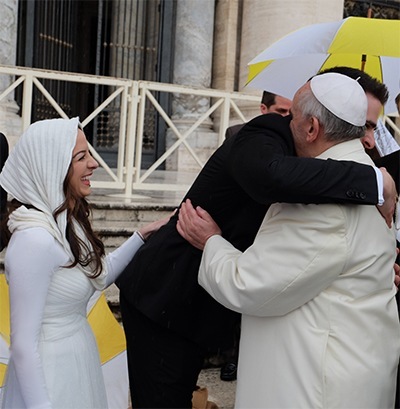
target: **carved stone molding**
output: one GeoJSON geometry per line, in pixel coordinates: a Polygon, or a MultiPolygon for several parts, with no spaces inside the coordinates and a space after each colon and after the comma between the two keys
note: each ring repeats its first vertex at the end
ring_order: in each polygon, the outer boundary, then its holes
{"type": "Polygon", "coordinates": [[[367,17],[369,8],[371,3],[372,15],[373,18],[386,19],[400,19],[400,1],[375,1],[349,0],[345,0],[344,5],[344,17],[355,16],[363,17],[367,17]]]}

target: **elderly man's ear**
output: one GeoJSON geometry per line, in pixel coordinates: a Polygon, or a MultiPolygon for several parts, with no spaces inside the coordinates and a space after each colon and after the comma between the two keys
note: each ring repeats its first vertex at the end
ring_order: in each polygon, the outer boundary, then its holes
{"type": "Polygon", "coordinates": [[[321,129],[318,119],[316,117],[312,116],[313,117],[310,117],[308,121],[307,136],[306,138],[307,142],[311,143],[315,141],[316,140],[321,129]]]}

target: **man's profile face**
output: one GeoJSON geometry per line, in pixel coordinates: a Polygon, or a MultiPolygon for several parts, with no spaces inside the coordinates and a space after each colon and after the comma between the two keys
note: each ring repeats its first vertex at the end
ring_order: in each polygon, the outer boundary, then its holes
{"type": "Polygon", "coordinates": [[[366,94],[368,103],[367,114],[366,126],[366,130],[365,134],[361,139],[362,145],[363,143],[364,148],[367,152],[375,147],[375,143],[374,130],[375,129],[380,115],[382,110],[382,105],[378,99],[371,94],[367,92],[366,94]]]}
{"type": "Polygon", "coordinates": [[[271,113],[276,113],[285,116],[289,115],[292,102],[291,100],[278,95],[276,95],[275,98],[275,103],[268,108],[265,104],[261,104],[261,112],[262,114],[271,113]]]}

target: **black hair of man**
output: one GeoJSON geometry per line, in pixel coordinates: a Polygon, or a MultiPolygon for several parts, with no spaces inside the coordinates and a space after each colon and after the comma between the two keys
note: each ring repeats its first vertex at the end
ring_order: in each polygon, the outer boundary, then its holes
{"type": "Polygon", "coordinates": [[[395,101],[395,103],[400,114],[400,93],[396,96],[395,101]]]}
{"type": "Polygon", "coordinates": [[[261,102],[263,104],[268,108],[269,108],[276,103],[275,98],[276,96],[277,95],[268,91],[263,91],[261,102]]]}
{"type": "Polygon", "coordinates": [[[383,106],[387,102],[389,95],[388,89],[385,85],[375,78],[364,72],[358,69],[344,66],[336,66],[319,72],[319,74],[333,72],[345,75],[358,81],[359,83],[366,93],[370,93],[371,94],[380,101],[383,106]]]}

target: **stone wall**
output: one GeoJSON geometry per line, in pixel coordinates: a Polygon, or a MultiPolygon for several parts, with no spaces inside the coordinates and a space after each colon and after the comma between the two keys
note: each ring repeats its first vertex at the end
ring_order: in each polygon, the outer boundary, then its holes
{"type": "MultiPolygon", "coordinates": [[[[18,3],[17,0],[1,0],[0,3],[0,64],[7,65],[16,65],[17,34],[17,7],[18,3]]],[[[21,132],[21,119],[18,114],[19,108],[15,102],[13,92],[0,102],[0,132],[4,133],[6,136],[11,148],[12,148],[21,132]]],[[[10,76],[0,75],[0,95],[13,82],[10,76]]]]}
{"type": "Polygon", "coordinates": [[[400,1],[374,1],[370,2],[351,0],[345,0],[344,5],[344,17],[353,16],[367,17],[369,8],[371,3],[372,18],[389,19],[400,19],[400,1]]]}

